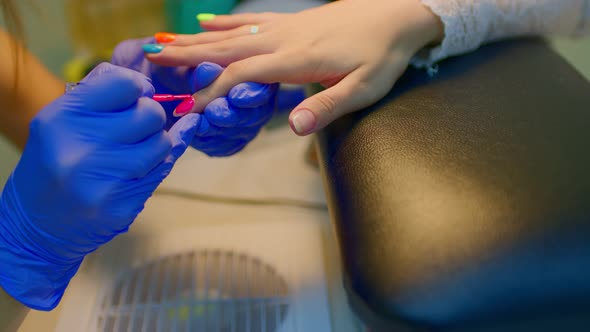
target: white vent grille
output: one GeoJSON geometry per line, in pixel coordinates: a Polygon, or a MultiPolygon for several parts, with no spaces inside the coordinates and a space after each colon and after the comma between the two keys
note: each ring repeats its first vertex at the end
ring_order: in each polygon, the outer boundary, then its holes
{"type": "MultiPolygon", "coordinates": [[[[92,332],[149,331],[246,332],[332,332],[325,273],[322,262],[323,254],[321,231],[316,223],[301,217],[299,211],[295,216],[279,221],[256,221],[195,227],[182,227],[179,218],[185,218],[176,206],[159,206],[168,215],[174,211],[174,217],[167,220],[154,216],[135,223],[133,232],[124,234],[88,257],[71,283],[61,305],[60,317],[55,332],[87,331],[92,332]]],[[[186,213],[186,223],[194,223],[194,208],[186,213]]]]}
{"type": "Polygon", "coordinates": [[[229,251],[214,251],[202,250],[161,258],[125,272],[99,296],[91,330],[110,332],[137,331],[197,331],[220,332],[273,332],[278,331],[288,312],[290,300],[287,283],[272,267],[254,258],[229,251]]]}

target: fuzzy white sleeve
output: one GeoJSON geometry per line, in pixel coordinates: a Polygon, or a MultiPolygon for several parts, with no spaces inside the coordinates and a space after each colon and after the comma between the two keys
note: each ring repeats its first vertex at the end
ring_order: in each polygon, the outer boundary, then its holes
{"type": "Polygon", "coordinates": [[[590,32],[590,0],[421,0],[424,5],[428,7],[441,18],[444,28],[445,36],[441,44],[431,49],[424,49],[413,58],[412,64],[419,67],[431,65],[436,62],[447,57],[473,51],[485,43],[506,38],[539,35],[554,35],[577,36],[590,32]]]}

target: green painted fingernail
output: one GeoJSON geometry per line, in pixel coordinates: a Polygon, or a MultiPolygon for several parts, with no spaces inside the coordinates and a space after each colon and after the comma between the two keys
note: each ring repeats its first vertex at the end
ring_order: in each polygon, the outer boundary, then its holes
{"type": "Polygon", "coordinates": [[[164,46],[159,44],[144,44],[142,47],[144,52],[152,54],[159,53],[164,49],[164,46]]]}
{"type": "Polygon", "coordinates": [[[215,14],[209,13],[201,13],[196,16],[196,17],[199,22],[208,21],[213,20],[216,16],[215,14]]]}

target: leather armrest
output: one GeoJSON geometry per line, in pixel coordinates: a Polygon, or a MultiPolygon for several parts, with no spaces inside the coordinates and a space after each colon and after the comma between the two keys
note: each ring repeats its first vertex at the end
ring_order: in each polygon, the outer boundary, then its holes
{"type": "Polygon", "coordinates": [[[541,40],[519,40],[489,45],[474,53],[442,62],[438,75],[432,78],[421,71],[408,70],[388,96],[371,108],[340,119],[318,135],[320,161],[331,212],[338,236],[343,260],[345,286],[354,309],[365,322],[376,330],[415,331],[434,329],[483,329],[502,326],[501,331],[531,327],[535,321],[540,328],[551,326],[543,318],[558,321],[562,331],[566,321],[558,317],[573,317],[570,328],[590,325],[590,83],[541,40]]]}

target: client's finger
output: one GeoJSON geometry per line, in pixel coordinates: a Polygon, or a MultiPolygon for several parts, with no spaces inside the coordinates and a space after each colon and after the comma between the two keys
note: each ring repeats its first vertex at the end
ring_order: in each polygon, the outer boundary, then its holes
{"type": "Polygon", "coordinates": [[[227,30],[236,28],[245,25],[260,24],[278,19],[285,14],[282,14],[269,12],[267,13],[248,13],[229,15],[213,15],[201,14],[197,15],[197,19],[200,23],[201,27],[206,30],[212,31],[227,30]]]}
{"type": "Polygon", "coordinates": [[[164,66],[184,66],[193,67],[203,62],[212,62],[224,66],[242,59],[262,54],[267,53],[268,44],[264,45],[254,36],[247,35],[240,37],[207,44],[199,44],[187,46],[180,46],[160,44],[150,44],[144,45],[144,51],[147,59],[153,63],[164,66]]]}

